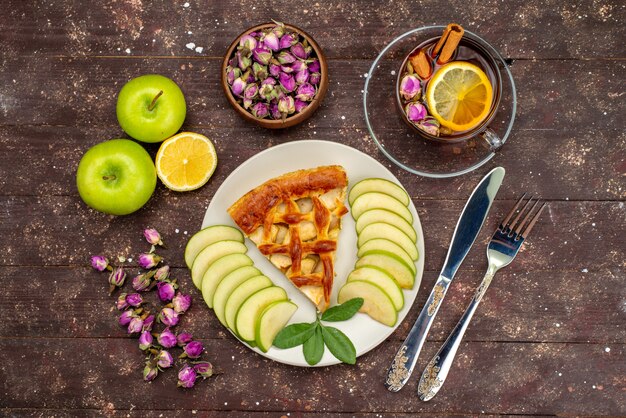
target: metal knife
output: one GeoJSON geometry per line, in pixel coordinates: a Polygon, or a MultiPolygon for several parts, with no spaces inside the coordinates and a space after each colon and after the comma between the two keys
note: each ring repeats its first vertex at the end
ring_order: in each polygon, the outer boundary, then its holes
{"type": "Polygon", "coordinates": [[[455,274],[474,242],[486,218],[495,196],[499,189],[504,177],[505,171],[503,167],[497,167],[488,173],[480,182],[474,190],[464,208],[456,226],[444,265],[431,293],[425,305],[410,332],[396,354],[387,374],[385,385],[391,392],[397,392],[406,384],[415,366],[429,330],[450,284],[455,274]]]}

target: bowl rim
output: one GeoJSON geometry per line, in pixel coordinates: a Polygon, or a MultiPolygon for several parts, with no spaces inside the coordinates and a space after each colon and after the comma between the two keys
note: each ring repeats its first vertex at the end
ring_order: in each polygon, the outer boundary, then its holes
{"type": "Polygon", "coordinates": [[[276,129],[291,127],[302,122],[310,117],[319,106],[325,97],[329,85],[328,78],[328,68],[325,56],[319,45],[312,36],[302,29],[292,24],[282,23],[285,27],[299,33],[300,35],[304,37],[315,52],[320,64],[320,82],[316,96],[312,99],[310,103],[304,111],[288,117],[283,120],[267,119],[260,119],[255,117],[247,110],[242,107],[233,96],[226,78],[226,69],[228,66],[228,62],[235,50],[241,38],[251,32],[275,26],[277,22],[266,22],[251,27],[240,33],[232,42],[228,48],[222,62],[221,71],[221,84],[227,99],[236,112],[247,120],[267,128],[276,129]]]}

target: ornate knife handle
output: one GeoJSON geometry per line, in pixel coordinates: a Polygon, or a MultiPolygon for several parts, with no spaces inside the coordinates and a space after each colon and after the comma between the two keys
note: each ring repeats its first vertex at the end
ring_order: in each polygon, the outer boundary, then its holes
{"type": "Polygon", "coordinates": [[[454,358],[459,347],[465,332],[477,308],[492,280],[496,270],[490,267],[474,295],[468,307],[459,321],[443,345],[427,365],[420,379],[418,386],[418,395],[422,401],[428,401],[434,397],[442,386],[451,368],[454,358]]]}
{"type": "Polygon", "coordinates": [[[442,276],[440,276],[431,293],[425,305],[408,335],[396,354],[387,374],[385,385],[389,391],[398,392],[407,382],[415,366],[429,330],[447,291],[450,280],[442,276]]]}

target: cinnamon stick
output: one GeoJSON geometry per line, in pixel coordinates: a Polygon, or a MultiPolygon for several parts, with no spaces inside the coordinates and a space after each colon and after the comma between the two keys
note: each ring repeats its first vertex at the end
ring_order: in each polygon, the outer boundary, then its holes
{"type": "Polygon", "coordinates": [[[432,54],[433,59],[439,55],[437,62],[439,64],[445,64],[450,60],[457,48],[464,34],[464,29],[458,24],[451,23],[447,26],[438,42],[433,49],[432,54]]]}
{"type": "Polygon", "coordinates": [[[426,54],[423,50],[419,50],[418,52],[410,57],[409,60],[415,72],[420,78],[424,80],[429,78],[431,74],[432,68],[429,60],[426,54]]]}

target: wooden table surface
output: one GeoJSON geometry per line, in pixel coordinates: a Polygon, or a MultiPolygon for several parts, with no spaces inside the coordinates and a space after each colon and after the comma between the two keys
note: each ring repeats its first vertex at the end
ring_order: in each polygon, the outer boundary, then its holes
{"type": "MultiPolygon", "coordinates": [[[[0,403],[0,416],[213,416],[274,416],[555,415],[626,415],[626,132],[626,55],[626,5],[618,0],[529,2],[441,0],[369,2],[355,1],[226,2],[113,0],[99,2],[4,0],[0,27],[0,403]],[[323,139],[343,143],[368,153],[387,166],[410,192],[425,231],[426,266],[418,297],[408,316],[388,340],[350,365],[305,370],[269,361],[246,348],[221,327],[193,287],[181,255],[191,233],[199,229],[207,204],[229,173],[246,159],[271,146],[301,139],[323,139]],[[508,58],[517,84],[519,105],[513,133],[504,148],[487,166],[460,178],[433,180],[406,173],[386,160],[367,133],[361,102],[365,76],[373,59],[389,41],[413,27],[453,22],[482,35],[508,58]],[[88,209],[76,193],[75,172],[79,159],[89,147],[106,139],[125,137],[115,118],[116,93],[131,77],[155,72],[176,79],[187,96],[188,112],[183,129],[205,134],[215,142],[220,163],[210,183],[195,192],[173,193],[160,184],[146,207],[131,216],[111,217],[88,209]],[[496,164],[506,167],[507,177],[478,240],[463,265],[434,324],[416,369],[421,371],[457,321],[486,269],[485,245],[497,222],[523,191],[548,199],[549,207],[513,265],[499,273],[465,336],[453,369],[439,396],[425,404],[416,397],[417,375],[402,392],[393,395],[383,387],[384,372],[425,301],[443,261],[455,222],[473,186],[496,164]],[[143,355],[118,325],[104,278],[88,267],[90,254],[133,255],[145,248],[140,231],[150,224],[164,233],[168,248],[162,252],[174,268],[174,275],[196,299],[182,326],[206,344],[206,356],[222,373],[190,390],[176,389],[176,372],[165,373],[149,385],[141,380],[143,355]],[[234,37],[245,28],[272,18],[299,25],[315,37],[329,58],[330,89],[323,104],[310,121],[289,130],[273,133],[242,121],[229,106],[219,86],[219,60],[234,37]]],[[[153,156],[158,146],[147,146],[153,156]]]]}

